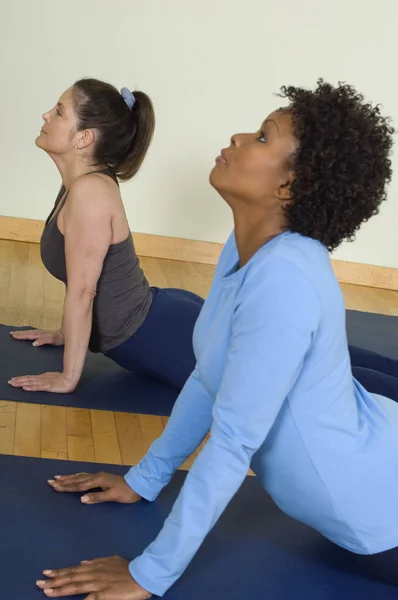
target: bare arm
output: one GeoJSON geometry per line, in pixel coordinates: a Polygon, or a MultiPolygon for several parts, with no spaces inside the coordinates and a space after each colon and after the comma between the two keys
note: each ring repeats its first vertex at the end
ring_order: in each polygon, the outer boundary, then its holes
{"type": "Polygon", "coordinates": [[[64,335],[64,376],[75,388],[81,376],[91,334],[93,305],[97,287],[97,283],[102,271],[103,263],[112,239],[111,214],[107,188],[100,179],[94,176],[87,176],[78,180],[71,190],[64,212],[64,229],[67,284],[62,325],[62,331],[64,335]]]}
{"type": "MultiPolygon", "coordinates": [[[[98,280],[101,274],[105,257],[112,239],[112,223],[111,202],[109,196],[109,189],[98,176],[90,175],[81,178],[72,186],[63,215],[63,225],[65,241],[65,250],[67,277],[67,288],[64,305],[64,310],[60,343],[64,343],[64,364],[62,373],[46,373],[34,376],[28,375],[12,378],[9,382],[11,386],[22,388],[26,391],[65,393],[71,392],[76,388],[81,376],[91,333],[93,306],[98,280]]],[[[54,340],[40,339],[44,343],[54,343],[54,340]]],[[[28,339],[21,337],[16,339],[28,339]]]]}

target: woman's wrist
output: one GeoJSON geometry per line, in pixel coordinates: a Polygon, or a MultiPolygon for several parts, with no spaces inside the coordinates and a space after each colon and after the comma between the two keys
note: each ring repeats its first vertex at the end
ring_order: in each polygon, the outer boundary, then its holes
{"type": "Polygon", "coordinates": [[[74,373],[66,369],[64,369],[62,373],[62,375],[64,379],[71,387],[75,388],[79,382],[81,375],[81,374],[78,376],[74,373]]]}

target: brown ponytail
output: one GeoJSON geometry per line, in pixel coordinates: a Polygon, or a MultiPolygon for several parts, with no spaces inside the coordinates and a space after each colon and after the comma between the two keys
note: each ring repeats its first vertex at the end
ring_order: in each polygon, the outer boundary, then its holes
{"type": "Polygon", "coordinates": [[[109,84],[95,79],[83,79],[76,82],[73,87],[75,107],[78,130],[87,129],[97,129],[98,135],[94,152],[94,161],[96,165],[106,165],[112,168],[120,181],[126,181],[132,178],[138,171],[142,164],[152,140],[155,124],[155,116],[151,99],[144,92],[134,91],[135,105],[130,109],[117,89],[109,84]]]}

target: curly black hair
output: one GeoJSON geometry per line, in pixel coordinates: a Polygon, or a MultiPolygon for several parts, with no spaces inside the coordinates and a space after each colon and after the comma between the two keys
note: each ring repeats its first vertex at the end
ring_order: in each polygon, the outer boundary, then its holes
{"type": "Polygon", "coordinates": [[[292,158],[295,177],[291,190],[293,200],[285,209],[291,230],[320,241],[332,252],[343,240],[352,241],[361,224],[379,212],[379,206],[386,198],[386,187],[392,176],[391,162],[389,158],[392,148],[394,131],[389,118],[384,118],[380,112],[380,106],[364,102],[364,97],[351,86],[342,83],[335,87],[320,79],[314,92],[296,87],[282,87],[280,96],[289,100],[290,104],[287,109],[292,115],[293,131],[299,142],[298,150],[292,158]]]}

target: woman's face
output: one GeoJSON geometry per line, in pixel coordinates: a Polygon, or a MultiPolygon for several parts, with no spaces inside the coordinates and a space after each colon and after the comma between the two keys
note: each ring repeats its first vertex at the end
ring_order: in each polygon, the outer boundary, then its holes
{"type": "Polygon", "coordinates": [[[291,113],[285,110],[278,110],[271,114],[263,123],[257,133],[237,134],[232,137],[230,147],[224,150],[216,160],[216,164],[210,175],[210,181],[214,188],[229,202],[236,200],[244,201],[251,204],[262,204],[273,199],[290,200],[290,186],[295,176],[289,159],[298,148],[298,142],[293,134],[291,113]]]}
{"type": "Polygon", "coordinates": [[[36,145],[50,154],[65,154],[75,148],[76,142],[76,117],[74,111],[73,104],[72,89],[70,88],[62,94],[55,106],[49,111],[43,114],[44,124],[36,141],[36,145]]]}

